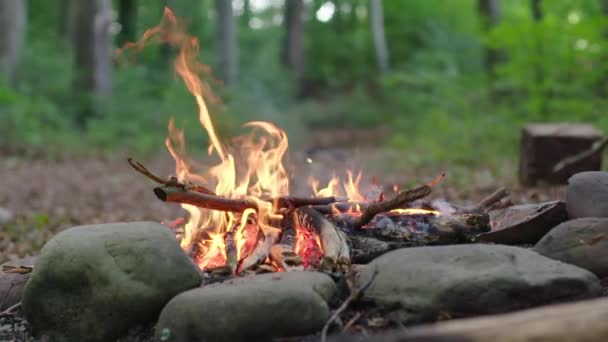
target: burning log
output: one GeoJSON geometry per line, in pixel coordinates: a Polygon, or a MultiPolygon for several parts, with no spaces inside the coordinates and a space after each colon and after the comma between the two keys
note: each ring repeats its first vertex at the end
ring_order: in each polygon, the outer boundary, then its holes
{"type": "Polygon", "coordinates": [[[354,224],[355,228],[361,228],[369,223],[377,214],[399,208],[418,199],[428,196],[432,192],[431,188],[438,183],[445,177],[445,173],[443,173],[430,182],[417,188],[401,192],[396,196],[388,201],[371,203],[363,212],[361,216],[355,220],[354,224]]]}
{"type": "Polygon", "coordinates": [[[311,208],[305,207],[297,208],[293,213],[293,218],[294,224],[308,228],[314,231],[318,234],[324,254],[322,264],[326,265],[332,268],[339,265],[346,265],[350,264],[350,251],[345,234],[337,228],[337,227],[318,212],[311,208]]]}
{"type": "Polygon", "coordinates": [[[258,205],[253,201],[242,199],[232,199],[224,198],[219,196],[191,191],[177,187],[172,186],[156,187],[154,190],[155,195],[162,201],[189,204],[199,207],[216,210],[232,212],[242,212],[247,209],[257,209],[258,205]]]}
{"type": "Polygon", "coordinates": [[[303,270],[302,262],[302,258],[294,252],[292,245],[278,243],[271,247],[270,255],[271,259],[275,262],[278,267],[285,271],[294,271],[303,270]]]}
{"type": "Polygon", "coordinates": [[[242,261],[238,268],[238,273],[256,266],[262,263],[267,259],[270,254],[271,249],[276,243],[279,238],[279,233],[273,230],[263,233],[263,239],[259,239],[255,248],[249,256],[242,260],[242,261]]]}
{"type": "Polygon", "coordinates": [[[231,272],[231,274],[235,274],[238,264],[238,252],[236,244],[237,227],[233,227],[230,231],[226,233],[225,241],[226,263],[231,272]]]}

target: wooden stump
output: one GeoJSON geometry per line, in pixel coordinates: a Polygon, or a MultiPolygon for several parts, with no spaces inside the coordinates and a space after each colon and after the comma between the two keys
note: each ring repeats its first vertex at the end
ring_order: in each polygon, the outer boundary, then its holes
{"type": "Polygon", "coordinates": [[[581,153],[591,148],[593,143],[601,139],[603,135],[601,131],[591,125],[583,124],[568,124],[562,123],[550,124],[531,124],[525,127],[522,132],[519,172],[520,184],[527,186],[536,185],[539,181],[554,184],[566,184],[568,178],[577,172],[596,170],[601,169],[601,152],[557,172],[553,172],[554,166],[567,157],[581,153]]]}

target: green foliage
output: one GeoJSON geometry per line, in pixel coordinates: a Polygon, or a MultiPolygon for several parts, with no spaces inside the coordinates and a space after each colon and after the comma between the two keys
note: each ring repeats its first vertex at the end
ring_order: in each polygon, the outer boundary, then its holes
{"type": "MultiPolygon", "coordinates": [[[[500,169],[503,159],[515,159],[521,126],[531,121],[568,121],[589,122],[608,130],[608,117],[605,112],[608,86],[608,18],[601,13],[599,0],[556,0],[543,2],[543,21],[532,21],[529,0],[502,1],[502,22],[489,32],[482,32],[479,25],[476,0],[384,1],[385,30],[390,54],[391,72],[381,75],[377,70],[370,27],[369,4],[366,0],[315,0],[306,4],[306,69],[302,80],[286,73],[279,60],[284,29],[278,20],[284,7],[274,2],[262,9],[252,5],[238,9],[240,62],[239,83],[231,88],[223,87],[212,74],[207,77],[222,102],[209,104],[221,134],[235,134],[243,122],[250,120],[268,120],[286,128],[292,140],[305,141],[309,129],[321,126],[338,128],[388,126],[394,131],[385,143],[404,151],[403,162],[408,164],[445,163],[460,165],[490,164],[500,169]],[[482,61],[485,46],[502,51],[504,57],[498,66],[495,79],[489,80],[482,61]],[[334,5],[333,15],[326,23],[316,19],[317,11],[330,2],[334,5]],[[308,98],[297,98],[298,93],[306,94],[308,98]]],[[[34,2],[30,8],[29,30],[16,85],[0,85],[0,146],[5,150],[20,152],[67,152],[128,150],[134,153],[154,152],[161,148],[168,118],[174,117],[178,126],[184,127],[190,145],[203,147],[207,140],[199,124],[195,102],[170,69],[170,63],[155,45],[137,55],[135,63],[116,63],[113,78],[113,96],[105,103],[98,104],[103,115],[88,121],[84,132],[75,125],[81,102],[87,100],[87,94],[74,94],[70,43],[54,34],[60,12],[49,2],[34,2]]],[[[171,5],[177,14],[186,17],[192,32],[200,38],[202,60],[214,66],[217,62],[214,39],[215,21],[212,1],[172,0],[171,5]]],[[[137,24],[139,33],[158,23],[162,10],[160,2],[139,5],[137,24]]]]}

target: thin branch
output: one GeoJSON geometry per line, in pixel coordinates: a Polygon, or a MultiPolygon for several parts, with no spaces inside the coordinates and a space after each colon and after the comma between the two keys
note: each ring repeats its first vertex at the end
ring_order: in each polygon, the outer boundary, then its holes
{"type": "Polygon", "coordinates": [[[339,319],[340,315],[347,309],[352,302],[358,300],[364,293],[372,284],[376,278],[379,272],[375,267],[374,272],[369,280],[360,287],[350,291],[351,293],[338,309],[337,308],[324,326],[321,333],[321,341],[326,342],[329,328],[335,321],[339,319]]]}
{"type": "Polygon", "coordinates": [[[361,228],[367,224],[378,214],[392,210],[403,206],[414,201],[427,196],[431,193],[432,187],[439,183],[445,177],[445,173],[443,173],[430,182],[414,189],[403,191],[393,198],[387,201],[370,203],[370,204],[363,212],[361,216],[354,221],[354,228],[361,228]]]}
{"type": "Polygon", "coordinates": [[[486,212],[493,208],[496,204],[506,197],[509,196],[509,192],[503,187],[501,187],[491,194],[479,202],[475,209],[486,212]]]}
{"type": "Polygon", "coordinates": [[[576,164],[601,152],[608,144],[608,137],[606,137],[597,141],[593,144],[591,148],[581,153],[576,154],[566,158],[557,163],[553,168],[552,172],[557,173],[570,166],[576,164]]]}
{"type": "Polygon", "coordinates": [[[13,315],[15,311],[19,309],[22,305],[22,302],[19,302],[11,306],[5,310],[1,312],[0,313],[0,318],[4,317],[8,317],[13,315]]]}
{"type": "Polygon", "coordinates": [[[170,186],[183,189],[184,190],[192,190],[204,194],[215,195],[215,193],[207,188],[200,185],[183,183],[178,181],[177,177],[172,177],[169,179],[164,179],[154,174],[147,169],[144,165],[137,161],[131,158],[128,158],[128,163],[138,172],[142,174],[152,180],[156,182],[165,186],[170,186]]]}

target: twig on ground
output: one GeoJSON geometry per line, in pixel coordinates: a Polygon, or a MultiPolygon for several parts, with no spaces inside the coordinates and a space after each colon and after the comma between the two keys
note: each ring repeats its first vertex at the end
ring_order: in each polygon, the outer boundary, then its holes
{"type": "Polygon", "coordinates": [[[358,300],[371,285],[375,279],[378,274],[378,269],[376,268],[374,272],[368,281],[364,283],[361,287],[357,288],[351,288],[351,292],[350,294],[338,309],[336,309],[332,315],[328,320],[324,326],[321,333],[321,341],[326,342],[329,328],[335,321],[339,319],[341,314],[347,309],[352,302],[358,300]]]}
{"type": "Polygon", "coordinates": [[[372,203],[365,209],[360,217],[355,220],[353,225],[356,229],[361,228],[371,221],[377,214],[399,208],[418,199],[428,196],[432,190],[431,188],[441,181],[445,177],[445,173],[443,173],[430,182],[426,184],[410,190],[403,191],[393,198],[383,202],[376,202],[372,203]]]}
{"type": "Polygon", "coordinates": [[[13,315],[15,311],[21,307],[23,303],[19,302],[11,306],[5,310],[1,312],[0,313],[0,318],[3,317],[8,317],[13,315]]]}
{"type": "Polygon", "coordinates": [[[3,265],[2,268],[2,272],[7,273],[27,274],[32,272],[34,267],[30,266],[21,266],[3,265]]]}

